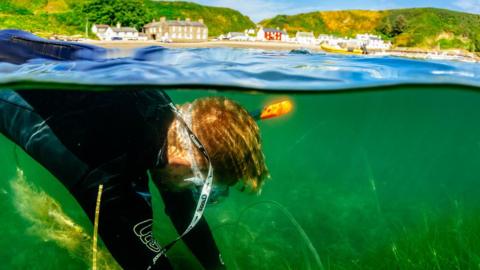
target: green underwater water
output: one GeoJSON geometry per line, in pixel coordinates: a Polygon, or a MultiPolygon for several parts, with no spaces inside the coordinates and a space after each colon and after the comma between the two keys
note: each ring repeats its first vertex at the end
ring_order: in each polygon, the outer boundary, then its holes
{"type": "MultiPolygon", "coordinates": [[[[284,117],[260,122],[264,150],[271,177],[260,196],[252,196],[233,190],[228,200],[207,208],[206,215],[228,269],[480,269],[480,90],[453,86],[404,86],[348,91],[304,93],[189,90],[167,90],[173,100],[179,103],[203,96],[219,95],[230,97],[250,109],[257,109],[272,101],[287,98],[294,102],[294,112],[284,117]]],[[[32,223],[18,212],[11,185],[16,173],[15,151],[18,156],[18,162],[28,181],[60,203],[66,214],[91,235],[93,230],[86,216],[68,192],[44,169],[5,138],[0,136],[0,248],[0,269],[90,269],[89,260],[74,255],[56,242],[41,237],[32,231],[32,223]]],[[[176,237],[175,231],[163,212],[162,202],[152,184],[156,234],[159,243],[166,243],[176,237]]],[[[169,257],[178,269],[200,269],[199,265],[183,244],[179,243],[169,253],[169,257]]]]}

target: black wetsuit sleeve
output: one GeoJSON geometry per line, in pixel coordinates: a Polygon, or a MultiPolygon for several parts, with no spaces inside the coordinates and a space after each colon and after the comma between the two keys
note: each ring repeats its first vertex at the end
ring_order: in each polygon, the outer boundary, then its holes
{"type": "Polygon", "coordinates": [[[2,30],[0,33],[0,61],[16,64],[22,64],[32,59],[40,59],[38,58],[54,60],[98,60],[102,59],[106,52],[104,48],[91,45],[71,42],[54,41],[41,38],[27,32],[19,30],[2,30]]]}
{"type": "MultiPolygon", "coordinates": [[[[205,269],[226,269],[221,261],[219,251],[209,227],[204,217],[202,217],[198,224],[182,239],[205,269]]],[[[191,221],[196,204],[191,192],[190,190],[179,192],[172,192],[160,190],[165,206],[165,211],[172,221],[176,229],[179,234],[183,233],[191,221]]]]}

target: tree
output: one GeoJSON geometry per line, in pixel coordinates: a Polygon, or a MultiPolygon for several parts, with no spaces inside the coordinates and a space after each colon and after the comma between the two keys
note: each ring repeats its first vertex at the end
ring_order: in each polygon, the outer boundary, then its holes
{"type": "Polygon", "coordinates": [[[480,35],[477,35],[473,40],[473,51],[478,52],[480,52],[480,35]]]}
{"type": "Polygon", "coordinates": [[[387,20],[382,21],[382,22],[377,29],[378,29],[379,32],[388,37],[392,37],[393,35],[393,27],[391,22],[389,18],[385,19],[387,20]]]}
{"type": "Polygon", "coordinates": [[[395,36],[400,34],[404,32],[407,26],[407,22],[404,16],[402,15],[400,15],[396,17],[395,22],[393,27],[393,31],[392,31],[395,36]]]}
{"type": "Polygon", "coordinates": [[[114,25],[120,23],[125,26],[135,27],[138,29],[148,22],[149,12],[143,0],[90,0],[80,7],[80,11],[93,23],[114,25]]]}

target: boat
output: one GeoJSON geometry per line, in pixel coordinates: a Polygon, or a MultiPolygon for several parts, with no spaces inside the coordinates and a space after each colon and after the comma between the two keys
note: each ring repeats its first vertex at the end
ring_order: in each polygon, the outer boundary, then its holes
{"type": "Polygon", "coordinates": [[[327,52],[333,53],[352,54],[365,54],[363,50],[360,48],[355,48],[351,47],[343,48],[336,46],[332,46],[325,44],[321,44],[321,49],[327,52]]]}

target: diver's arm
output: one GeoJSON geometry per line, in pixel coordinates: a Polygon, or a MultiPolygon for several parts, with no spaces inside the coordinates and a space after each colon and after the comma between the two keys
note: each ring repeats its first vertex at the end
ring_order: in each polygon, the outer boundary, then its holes
{"type": "MultiPolygon", "coordinates": [[[[187,235],[183,237],[183,240],[205,269],[226,269],[226,268],[221,261],[220,254],[208,225],[204,217],[202,217],[198,223],[187,235]]],[[[183,233],[186,227],[190,224],[196,204],[191,192],[189,190],[177,192],[172,192],[160,190],[165,206],[165,211],[172,221],[176,229],[179,234],[183,233]]]]}
{"type": "Polygon", "coordinates": [[[8,29],[0,31],[0,61],[16,64],[22,64],[33,59],[49,59],[57,61],[66,60],[100,60],[105,54],[107,49],[97,46],[73,42],[54,41],[41,38],[34,35],[28,32],[17,30],[8,29]]]}

